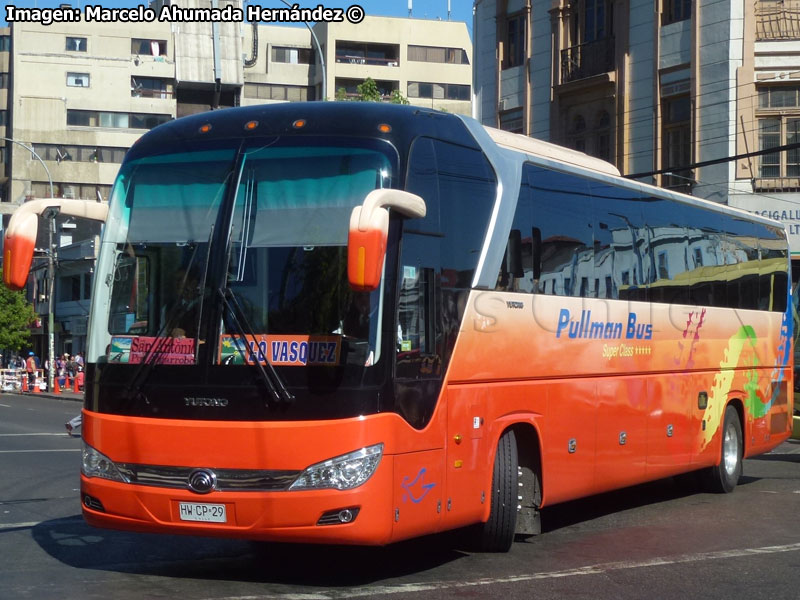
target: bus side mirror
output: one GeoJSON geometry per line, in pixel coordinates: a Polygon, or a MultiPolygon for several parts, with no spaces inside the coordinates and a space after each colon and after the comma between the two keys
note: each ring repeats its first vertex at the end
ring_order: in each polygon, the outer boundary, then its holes
{"type": "Polygon", "coordinates": [[[392,208],[404,216],[412,218],[423,218],[426,214],[426,205],[421,197],[401,190],[389,189],[376,189],[368,194],[361,206],[354,207],[351,213],[348,241],[348,277],[351,288],[356,291],[372,291],[379,288],[385,255],[388,235],[389,213],[388,208],[392,208]]]}
{"type": "Polygon", "coordinates": [[[39,216],[49,210],[54,215],[70,216],[105,222],[108,212],[108,204],[92,201],[54,198],[33,200],[26,202],[17,209],[11,217],[5,234],[3,254],[3,282],[9,289],[20,290],[25,287],[30,270],[37,236],[39,216]]]}
{"type": "Polygon", "coordinates": [[[38,214],[28,212],[18,216],[13,215],[5,236],[3,254],[3,282],[10,290],[20,290],[25,287],[30,270],[38,231],[38,214]]]}

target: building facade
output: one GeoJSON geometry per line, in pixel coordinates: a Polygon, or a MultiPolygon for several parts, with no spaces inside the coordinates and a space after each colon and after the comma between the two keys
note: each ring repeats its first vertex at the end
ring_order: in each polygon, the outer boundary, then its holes
{"type": "MultiPolygon", "coordinates": [[[[360,24],[318,24],[311,29],[245,23],[153,22],[136,24],[89,22],[42,24],[17,22],[0,30],[0,138],[10,138],[0,143],[0,213],[8,217],[21,203],[34,198],[60,197],[107,201],[115,175],[127,151],[144,132],[168,120],[195,113],[232,106],[321,99],[324,79],[327,99],[352,96],[357,85],[372,76],[388,100],[395,89],[415,104],[466,114],[471,113],[471,43],[465,23],[368,17],[360,24]]],[[[100,226],[57,217],[53,226],[53,252],[57,262],[54,288],[56,353],[76,353],[84,347],[95,251],[98,247],[100,226]]],[[[42,318],[33,330],[36,351],[45,356],[49,294],[46,252],[37,252],[27,294],[42,318]]],[[[155,0],[149,5],[158,13],[162,6],[177,5],[183,8],[208,8],[208,0],[155,0]]],[[[47,251],[49,240],[48,226],[42,221],[36,248],[47,251]]],[[[242,8],[242,0],[219,0],[218,7],[242,8]]]]}
{"type": "Polygon", "coordinates": [[[800,4],[797,0],[719,1],[696,0],[475,0],[475,116],[485,124],[558,143],[610,161],[625,175],[638,175],[641,180],[780,219],[787,224],[794,256],[800,257],[800,214],[790,208],[799,201],[795,163],[800,155],[797,149],[727,160],[732,157],[793,143],[797,135],[800,87],[800,4]]]}
{"type": "Polygon", "coordinates": [[[471,58],[472,46],[466,24],[457,22],[366,16],[362,23],[316,23],[312,30],[268,25],[245,28],[245,46],[251,53],[244,65],[245,82],[241,104],[323,99],[323,72],[327,100],[345,100],[357,96],[357,87],[369,77],[374,80],[385,100],[391,100],[393,92],[398,92],[412,104],[467,115],[471,114],[472,78],[471,58]]]}

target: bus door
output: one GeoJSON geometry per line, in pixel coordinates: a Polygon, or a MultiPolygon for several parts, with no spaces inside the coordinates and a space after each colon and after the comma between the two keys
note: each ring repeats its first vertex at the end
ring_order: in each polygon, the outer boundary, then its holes
{"type": "Polygon", "coordinates": [[[446,482],[446,507],[445,518],[449,527],[455,527],[473,522],[482,515],[483,508],[488,500],[490,493],[487,482],[491,476],[493,463],[493,452],[488,448],[484,433],[486,429],[486,409],[490,392],[486,385],[466,385],[450,385],[447,390],[446,482]]]}

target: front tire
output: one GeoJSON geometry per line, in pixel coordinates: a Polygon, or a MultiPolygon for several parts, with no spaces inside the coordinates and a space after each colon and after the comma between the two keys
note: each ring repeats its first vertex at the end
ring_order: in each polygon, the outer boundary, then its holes
{"type": "Polygon", "coordinates": [[[741,422],[738,412],[734,407],[729,405],[725,411],[722,432],[721,455],[720,463],[710,469],[709,480],[711,490],[720,493],[729,493],[734,490],[742,473],[743,447],[743,438],[741,422]]]}
{"type": "Polygon", "coordinates": [[[518,470],[518,451],[515,435],[512,430],[508,430],[500,438],[495,456],[491,491],[490,498],[491,506],[489,518],[486,523],[482,524],[478,536],[478,543],[480,550],[487,552],[507,552],[513,543],[517,517],[518,470]]]}

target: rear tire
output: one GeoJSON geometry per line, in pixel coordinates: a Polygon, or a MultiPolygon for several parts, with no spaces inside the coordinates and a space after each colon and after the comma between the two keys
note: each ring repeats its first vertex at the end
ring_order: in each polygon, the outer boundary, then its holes
{"type": "Polygon", "coordinates": [[[709,470],[708,480],[711,491],[719,493],[729,493],[734,490],[742,473],[743,445],[743,438],[741,422],[737,410],[729,404],[726,408],[723,422],[720,463],[709,470]]]}
{"type": "Polygon", "coordinates": [[[513,430],[508,430],[500,438],[495,456],[491,491],[490,498],[491,506],[489,518],[486,523],[481,525],[478,535],[478,546],[480,550],[487,552],[507,552],[513,543],[517,517],[518,471],[518,450],[515,436],[513,430]]]}

